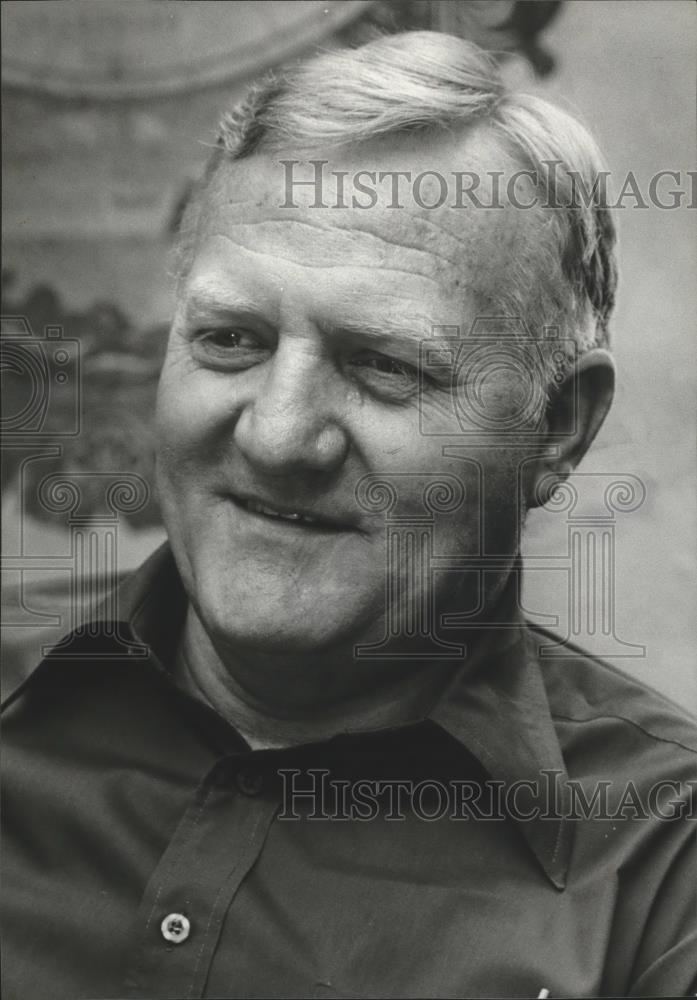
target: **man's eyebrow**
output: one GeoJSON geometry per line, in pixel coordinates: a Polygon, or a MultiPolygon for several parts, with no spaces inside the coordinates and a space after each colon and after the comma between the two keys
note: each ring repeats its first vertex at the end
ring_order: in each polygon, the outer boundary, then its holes
{"type": "Polygon", "coordinates": [[[396,345],[402,344],[411,348],[422,340],[431,337],[431,326],[423,320],[418,319],[406,320],[397,320],[387,317],[378,320],[343,320],[323,328],[332,336],[339,337],[343,334],[353,338],[375,340],[396,345]]]}
{"type": "Polygon", "coordinates": [[[185,312],[187,316],[194,316],[202,314],[221,313],[250,313],[254,311],[252,303],[246,299],[231,295],[226,295],[202,289],[191,292],[185,299],[185,312]]]}

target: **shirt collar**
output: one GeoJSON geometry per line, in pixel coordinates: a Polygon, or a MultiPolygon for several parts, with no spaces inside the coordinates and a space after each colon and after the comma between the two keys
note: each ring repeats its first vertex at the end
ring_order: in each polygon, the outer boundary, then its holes
{"type": "Polygon", "coordinates": [[[172,662],[185,620],[187,600],[170,546],[166,541],[134,572],[126,576],[115,592],[115,606],[105,602],[97,609],[96,620],[101,623],[109,624],[113,616],[129,625],[130,631],[136,641],[151,650],[163,665],[172,662]]]}
{"type": "MultiPolygon", "coordinates": [[[[501,781],[506,789],[520,785],[525,791],[526,818],[516,817],[516,822],[549,880],[560,890],[565,886],[572,845],[572,826],[566,815],[567,776],[559,742],[555,731],[532,636],[518,609],[516,597],[521,567],[516,564],[507,588],[508,623],[489,627],[479,634],[472,653],[427,717],[465,747],[495,781],[501,781]]],[[[149,649],[162,665],[172,662],[181,630],[171,624],[183,625],[187,601],[169,544],[164,543],[97,609],[86,629],[75,630],[69,642],[60,643],[62,660],[80,648],[85,636],[94,637],[98,625],[109,626],[109,634],[114,637],[114,621],[124,624],[124,653],[146,655],[149,649]]],[[[6,700],[11,702],[53,657],[50,653],[28,679],[6,700]]],[[[122,638],[117,628],[116,642],[122,638]]]]}
{"type": "Polygon", "coordinates": [[[471,752],[494,780],[502,782],[509,795],[518,787],[526,794],[520,796],[521,814],[513,817],[549,879],[559,889],[564,889],[571,853],[573,828],[567,817],[568,778],[558,738],[554,726],[532,635],[520,615],[519,621],[511,626],[497,628],[484,638],[468,669],[459,672],[453,684],[432,711],[430,717],[471,752]]]}

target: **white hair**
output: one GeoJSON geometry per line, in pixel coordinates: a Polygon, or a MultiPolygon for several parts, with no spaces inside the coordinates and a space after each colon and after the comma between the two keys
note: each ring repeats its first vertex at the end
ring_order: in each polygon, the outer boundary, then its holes
{"type": "Polygon", "coordinates": [[[564,206],[553,211],[544,246],[535,247],[536,262],[522,261],[496,305],[509,316],[522,316],[538,336],[543,326],[560,326],[573,343],[575,354],[608,342],[608,320],[614,304],[616,282],[615,227],[597,180],[606,171],[596,143],[584,127],[570,115],[540,98],[507,91],[494,58],[472,43],[443,33],[417,31],[380,37],[356,49],[329,51],[267,77],[252,87],[243,102],[222,117],[217,144],[199,188],[184,215],[181,231],[181,271],[185,269],[203,192],[221,164],[261,153],[291,151],[296,155],[310,155],[395,133],[461,129],[483,121],[537,180],[541,203],[564,206]],[[579,203],[573,192],[580,183],[589,195],[579,203]]]}

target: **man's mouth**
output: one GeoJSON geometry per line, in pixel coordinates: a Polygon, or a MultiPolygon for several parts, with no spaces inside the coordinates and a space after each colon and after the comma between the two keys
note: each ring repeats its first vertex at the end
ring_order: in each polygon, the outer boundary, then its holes
{"type": "Polygon", "coordinates": [[[235,505],[253,515],[316,530],[334,532],[350,530],[350,526],[331,518],[316,515],[304,510],[298,510],[273,504],[250,497],[232,495],[231,498],[235,505]]]}
{"type": "Polygon", "coordinates": [[[301,522],[307,524],[318,524],[320,519],[296,512],[292,511],[284,512],[256,501],[252,500],[243,500],[241,502],[244,507],[251,512],[274,518],[296,522],[301,522]]]}

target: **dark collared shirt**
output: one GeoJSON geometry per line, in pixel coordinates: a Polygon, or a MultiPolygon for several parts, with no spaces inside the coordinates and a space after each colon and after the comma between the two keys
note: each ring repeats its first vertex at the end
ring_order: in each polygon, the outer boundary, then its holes
{"type": "Polygon", "coordinates": [[[539,655],[550,636],[522,624],[465,666],[428,717],[405,726],[286,750],[253,751],[220,715],[175,687],[170,671],[186,602],[170,555],[163,548],[118,593],[118,627],[105,621],[81,630],[42,663],[10,699],[4,721],[4,996],[10,1000],[124,997],[537,997],[542,988],[557,996],[686,994],[697,989],[694,823],[687,818],[697,776],[696,727],[677,707],[605,664],[566,646],[554,657],[539,655]]]}

